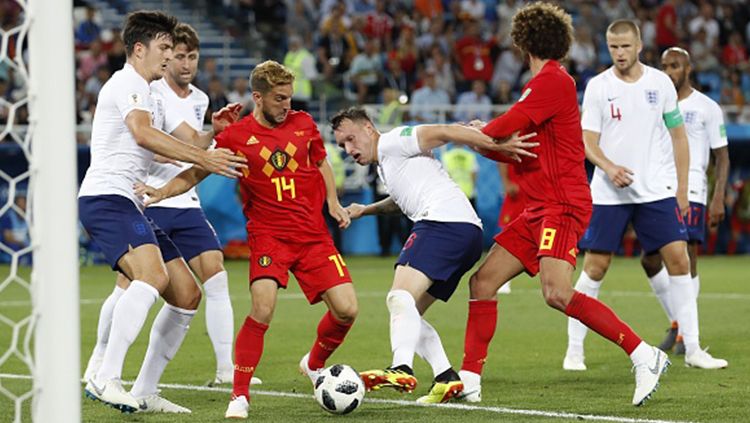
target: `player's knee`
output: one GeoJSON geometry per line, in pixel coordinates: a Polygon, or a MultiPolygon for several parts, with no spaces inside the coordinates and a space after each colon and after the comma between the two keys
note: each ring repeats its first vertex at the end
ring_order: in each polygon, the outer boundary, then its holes
{"type": "Polygon", "coordinates": [[[662,265],[661,256],[658,254],[653,254],[651,255],[643,255],[641,258],[641,264],[644,270],[649,277],[651,277],[661,271],[662,265]]]}
{"type": "Polygon", "coordinates": [[[202,294],[200,290],[195,285],[195,288],[181,289],[175,299],[173,305],[177,307],[189,310],[196,310],[198,307],[202,298],[202,294]]]}
{"type": "Polygon", "coordinates": [[[670,275],[681,275],[688,274],[691,270],[691,265],[690,260],[687,254],[674,254],[664,258],[664,261],[670,275]]]}
{"type": "Polygon", "coordinates": [[[600,263],[592,263],[584,267],[584,272],[588,275],[590,279],[597,281],[603,280],[606,274],[607,270],[607,266],[605,266],[600,263]]]}
{"type": "Polygon", "coordinates": [[[169,283],[169,276],[165,269],[163,268],[155,271],[145,272],[141,274],[136,274],[135,279],[137,280],[141,280],[153,286],[160,292],[164,292],[164,291],[169,283]]]}
{"type": "Polygon", "coordinates": [[[272,304],[258,303],[254,303],[252,308],[251,317],[255,320],[261,323],[265,324],[269,324],[272,319],[274,311],[274,308],[272,304]]]}
{"type": "Polygon", "coordinates": [[[470,295],[471,299],[487,300],[495,297],[496,290],[490,289],[489,284],[490,280],[483,278],[479,271],[476,271],[470,278],[470,295]]]}
{"type": "Polygon", "coordinates": [[[404,290],[398,289],[389,292],[386,298],[386,304],[388,309],[391,314],[399,314],[408,308],[416,308],[416,304],[414,299],[412,295],[408,292],[404,290]]]}
{"type": "Polygon", "coordinates": [[[202,265],[202,275],[200,275],[201,279],[204,283],[225,270],[221,261],[212,262],[202,265]]]}
{"type": "Polygon", "coordinates": [[[349,303],[348,305],[342,306],[337,307],[331,310],[331,312],[336,320],[342,323],[347,324],[351,324],[355,321],[358,314],[358,307],[356,303],[349,303]]]}
{"type": "Polygon", "coordinates": [[[542,277],[542,291],[546,304],[552,308],[559,310],[564,311],[573,293],[572,287],[568,284],[556,283],[551,280],[546,280],[542,277]]]}

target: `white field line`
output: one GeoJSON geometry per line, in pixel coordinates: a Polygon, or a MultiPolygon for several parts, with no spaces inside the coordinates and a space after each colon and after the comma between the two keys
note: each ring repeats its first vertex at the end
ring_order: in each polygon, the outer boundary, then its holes
{"type": "MultiPolygon", "coordinates": [[[[571,419],[590,421],[633,423],[688,423],[683,421],[632,418],[616,416],[582,414],[536,410],[520,409],[501,407],[478,406],[466,404],[453,403],[437,404],[420,404],[413,401],[367,398],[365,403],[387,404],[411,407],[426,407],[450,409],[466,411],[476,411],[492,413],[554,418],[571,419]]],[[[180,384],[162,383],[158,387],[165,389],[224,393],[230,394],[233,389],[227,388],[180,384]]],[[[252,393],[255,395],[313,400],[313,395],[306,394],[252,389],[252,393]]],[[[27,375],[7,374],[0,374],[0,379],[21,379],[28,380],[32,378],[27,375]]],[[[125,385],[129,385],[133,382],[124,382],[125,385]]]]}
{"type": "MultiPolygon", "coordinates": [[[[727,300],[750,301],[750,294],[738,293],[719,293],[701,292],[698,300],[727,300]]],[[[653,292],[629,291],[610,291],[602,290],[599,295],[603,297],[625,297],[648,298],[654,298],[653,292]]],[[[508,298],[518,294],[525,295],[536,295],[541,296],[541,290],[525,288],[523,289],[514,288],[512,292],[508,297],[504,296],[500,296],[501,299],[508,298]]],[[[30,300],[9,300],[5,301],[0,301],[0,307],[27,307],[31,305],[30,300]]],[[[358,298],[385,298],[387,291],[378,292],[367,291],[357,293],[358,298]]],[[[277,296],[279,300],[304,300],[306,297],[301,293],[295,293],[291,294],[281,293],[277,296]]],[[[82,306],[95,305],[100,305],[104,302],[105,298],[87,298],[79,300],[82,306]]],[[[230,298],[237,301],[249,300],[249,294],[243,295],[234,295],[230,298]]]]}

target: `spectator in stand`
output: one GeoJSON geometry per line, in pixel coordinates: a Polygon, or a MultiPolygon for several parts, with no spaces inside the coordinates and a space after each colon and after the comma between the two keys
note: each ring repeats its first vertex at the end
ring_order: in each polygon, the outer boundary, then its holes
{"type": "Polygon", "coordinates": [[[481,80],[476,80],[472,82],[472,90],[459,95],[456,104],[455,113],[455,120],[467,123],[477,119],[485,122],[491,120],[492,108],[492,103],[489,97],[486,93],[486,83],[481,80]]]}
{"type": "Polygon", "coordinates": [[[393,19],[387,11],[386,8],[387,4],[385,0],[375,0],[375,9],[366,15],[366,23],[364,29],[364,34],[369,38],[374,38],[379,40],[381,45],[388,51],[392,48],[392,34],[394,23],[393,19]]]}
{"type": "Polygon", "coordinates": [[[233,89],[226,96],[227,103],[238,103],[242,105],[241,115],[245,115],[253,110],[253,106],[252,93],[249,87],[248,77],[236,77],[233,82],[233,89]]]}
{"type": "Polygon", "coordinates": [[[478,21],[484,20],[485,16],[485,2],[482,0],[462,0],[460,4],[461,10],[461,18],[466,19],[478,21]]]}
{"type": "Polygon", "coordinates": [[[88,50],[81,51],[79,54],[79,62],[77,72],[77,78],[83,81],[87,81],[95,72],[99,67],[108,64],[108,56],[103,50],[101,40],[95,39],[90,44],[88,50]]]}
{"type": "MultiPolygon", "coordinates": [[[[400,92],[407,93],[411,92],[408,79],[402,69],[400,63],[396,60],[386,60],[386,69],[383,78],[383,85],[385,89],[389,89],[400,92]]],[[[384,98],[384,104],[388,104],[384,98]]]]}
{"type": "Polygon", "coordinates": [[[209,57],[204,59],[200,58],[203,65],[203,69],[199,71],[195,79],[195,85],[199,88],[205,92],[208,91],[209,87],[210,81],[215,78],[220,79],[218,72],[218,68],[217,63],[215,58],[209,57]]]}
{"type": "Polygon", "coordinates": [[[709,46],[713,48],[718,47],[719,35],[720,30],[719,28],[719,24],[715,18],[713,6],[709,2],[704,2],[701,6],[699,15],[690,20],[688,27],[689,32],[692,37],[701,29],[706,30],[706,40],[709,46]]]}
{"type": "Polygon", "coordinates": [[[743,41],[741,33],[735,32],[730,35],[728,44],[722,49],[722,62],[725,66],[738,69],[744,71],[748,69],[748,56],[746,47],[743,41]]]}
{"type": "Polygon", "coordinates": [[[342,25],[336,24],[331,24],[329,32],[323,32],[323,36],[319,40],[317,50],[317,57],[318,71],[322,74],[324,79],[332,84],[339,89],[343,88],[341,76],[348,71],[351,61],[357,52],[353,38],[348,34],[344,33],[344,29],[342,25]]]}
{"type": "MultiPolygon", "coordinates": [[[[288,22],[293,23],[293,31],[300,36],[302,40],[306,40],[309,43],[314,39],[313,36],[317,28],[317,22],[312,14],[312,10],[307,7],[304,0],[295,0],[290,10],[288,18],[287,17],[288,22]]],[[[307,44],[305,47],[310,49],[311,44],[307,44]]]]}
{"type": "Polygon", "coordinates": [[[315,64],[315,58],[307,49],[302,38],[299,35],[293,34],[289,36],[289,50],[285,56],[283,64],[291,70],[295,77],[293,84],[293,91],[291,109],[296,110],[307,111],[313,94],[313,81],[318,79],[318,74],[315,64]]]}
{"type": "Polygon", "coordinates": [[[476,80],[490,81],[493,73],[493,65],[491,55],[492,43],[484,41],[481,36],[479,22],[475,21],[467,21],[465,28],[466,28],[464,36],[457,41],[454,50],[456,57],[456,62],[460,65],[462,81],[459,82],[457,88],[465,90],[470,87],[471,81],[476,80]]]}
{"type": "Polygon", "coordinates": [[[337,1],[332,7],[329,14],[322,18],[320,30],[321,34],[330,34],[333,30],[337,28],[340,34],[344,34],[350,26],[351,22],[349,16],[346,12],[346,7],[345,3],[341,1],[337,1]]]}
{"type": "Polygon", "coordinates": [[[76,48],[86,49],[95,40],[99,39],[101,31],[101,28],[95,21],[97,9],[91,6],[87,6],[85,19],[81,22],[75,32],[76,48]]]}
{"type": "Polygon", "coordinates": [[[707,41],[707,35],[704,28],[700,28],[696,34],[692,38],[690,44],[690,52],[695,70],[698,72],[714,72],[719,70],[719,61],[715,53],[715,49],[711,47],[707,41]]]}
{"type": "Polygon", "coordinates": [[[630,6],[626,0],[607,0],[599,3],[603,14],[606,18],[607,22],[611,22],[618,19],[630,19],[634,18],[634,13],[630,6]]]}
{"type": "Polygon", "coordinates": [[[729,70],[729,77],[724,79],[721,94],[721,104],[730,104],[736,106],[741,109],[746,105],[746,99],[742,89],[741,78],[742,72],[738,69],[729,70]]]}
{"type": "Polygon", "coordinates": [[[365,45],[365,50],[357,55],[352,62],[350,70],[351,80],[357,94],[357,100],[359,104],[374,103],[378,101],[378,98],[383,85],[382,77],[383,66],[380,51],[380,43],[379,38],[369,38],[365,45]]]}
{"type": "Polygon", "coordinates": [[[111,47],[107,53],[107,66],[111,74],[123,68],[126,62],[126,49],[120,33],[119,32],[114,35],[111,45],[111,47]]]}
{"type": "Polygon", "coordinates": [[[206,92],[209,98],[209,109],[210,113],[206,113],[206,123],[210,123],[212,113],[217,112],[224,107],[229,104],[226,95],[224,85],[218,76],[214,76],[209,80],[206,92]]]}
{"type": "Polygon", "coordinates": [[[728,44],[730,34],[736,31],[740,31],[744,26],[745,18],[742,12],[735,10],[734,6],[730,3],[723,3],[717,11],[717,19],[719,27],[719,45],[722,46],[728,44]]]}
{"type": "Polygon", "coordinates": [[[415,0],[414,5],[415,9],[424,17],[428,19],[435,20],[435,19],[442,20],[443,15],[444,11],[443,4],[442,0],[415,0]]]}
{"type": "Polygon", "coordinates": [[[450,98],[447,92],[436,85],[436,70],[433,68],[427,68],[424,72],[423,86],[415,91],[412,96],[412,119],[421,122],[429,122],[431,123],[444,122],[446,119],[439,119],[440,114],[434,111],[434,106],[450,106],[450,98]]]}
{"type": "Polygon", "coordinates": [[[678,45],[680,40],[680,29],[674,0],[665,0],[658,10],[656,22],[656,41],[659,51],[662,51],[672,46],[678,45]]]}
{"type": "Polygon", "coordinates": [[[93,113],[93,109],[96,105],[99,92],[106,81],[110,78],[111,74],[107,66],[100,66],[95,73],[85,83],[84,92],[88,99],[89,108],[93,113]]]}
{"type": "Polygon", "coordinates": [[[644,48],[656,48],[656,26],[652,15],[656,15],[656,12],[640,6],[636,11],[637,21],[641,31],[642,43],[644,48]]]}
{"type": "Polygon", "coordinates": [[[439,18],[438,19],[434,19],[430,22],[429,31],[419,36],[416,42],[420,53],[423,54],[430,51],[432,47],[436,45],[443,50],[444,54],[448,52],[453,44],[446,37],[445,32],[446,28],[443,20],[439,18]]]}
{"type": "Polygon", "coordinates": [[[502,51],[495,64],[491,85],[492,95],[500,104],[509,104],[513,102],[512,95],[512,90],[515,87],[524,64],[521,54],[516,48],[512,47],[502,51]]]}
{"type": "Polygon", "coordinates": [[[520,1],[513,0],[499,1],[496,10],[498,18],[498,39],[501,47],[506,48],[512,47],[512,43],[510,37],[510,31],[512,18],[521,7],[522,5],[520,1]]]}
{"type": "Polygon", "coordinates": [[[583,26],[578,26],[575,31],[575,36],[569,54],[572,70],[571,74],[576,78],[579,91],[583,91],[583,88],[588,79],[596,75],[597,53],[593,39],[587,27],[583,26]]]}
{"type": "Polygon", "coordinates": [[[413,86],[416,79],[416,73],[419,54],[416,43],[415,29],[408,25],[401,29],[396,45],[396,49],[390,51],[388,55],[388,60],[397,60],[406,76],[410,86],[413,86]]]}
{"type": "Polygon", "coordinates": [[[446,92],[451,98],[455,98],[456,93],[455,74],[454,68],[449,56],[438,46],[434,46],[431,50],[430,56],[426,61],[426,66],[435,70],[436,86],[446,92]]]}

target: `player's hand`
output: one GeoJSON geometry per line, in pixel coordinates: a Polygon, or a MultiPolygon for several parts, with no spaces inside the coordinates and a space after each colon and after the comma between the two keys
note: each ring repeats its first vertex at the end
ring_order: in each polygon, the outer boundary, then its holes
{"type": "Polygon", "coordinates": [[[204,160],[198,164],[206,170],[213,173],[232,178],[238,178],[242,176],[240,169],[247,169],[247,158],[235,155],[231,150],[223,148],[217,148],[219,149],[210,150],[205,152],[204,160]]]}
{"type": "Polygon", "coordinates": [[[334,202],[328,202],[328,209],[329,213],[338,223],[339,228],[344,229],[348,227],[351,223],[351,219],[348,213],[341,205],[338,201],[334,202]]]}
{"type": "Polygon", "coordinates": [[[238,103],[233,103],[224,107],[218,111],[212,114],[212,124],[215,135],[218,134],[231,124],[239,120],[240,113],[242,109],[242,105],[238,103]]]}
{"type": "Polygon", "coordinates": [[[539,146],[539,142],[527,142],[525,141],[536,136],[536,132],[520,135],[520,131],[517,131],[508,138],[503,140],[494,140],[493,147],[487,149],[501,152],[516,161],[521,162],[522,160],[522,156],[536,158],[538,155],[528,150],[530,149],[539,146]]]}
{"type": "Polygon", "coordinates": [[[137,196],[145,199],[144,204],[146,207],[159,202],[166,198],[160,190],[155,188],[144,184],[139,182],[134,185],[134,189],[137,196]]]}
{"type": "Polygon", "coordinates": [[[181,166],[179,162],[175,160],[158,154],[154,154],[154,161],[157,163],[166,164],[170,164],[179,167],[181,166]]]}
{"type": "Polygon", "coordinates": [[[623,188],[628,186],[632,184],[633,180],[631,176],[629,176],[634,174],[634,172],[626,167],[617,165],[613,165],[613,166],[605,171],[605,172],[614,185],[619,188],[623,188]]]}
{"type": "Polygon", "coordinates": [[[680,190],[677,191],[676,198],[680,213],[681,216],[686,216],[690,209],[690,206],[688,198],[687,192],[680,190]]]}
{"type": "Polygon", "coordinates": [[[345,209],[352,221],[359,218],[363,216],[365,208],[365,206],[361,204],[355,203],[353,203],[348,206],[345,209]]]}
{"type": "Polygon", "coordinates": [[[720,222],[724,220],[725,216],[724,200],[714,197],[709,206],[709,211],[708,215],[709,219],[709,227],[713,228],[717,227],[720,222]]]}

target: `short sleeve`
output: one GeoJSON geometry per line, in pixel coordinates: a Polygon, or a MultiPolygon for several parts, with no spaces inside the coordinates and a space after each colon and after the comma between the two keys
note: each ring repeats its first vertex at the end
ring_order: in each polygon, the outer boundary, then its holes
{"type": "Polygon", "coordinates": [[[536,126],[550,118],[559,110],[561,99],[566,97],[560,94],[560,88],[555,86],[558,79],[552,75],[540,75],[530,81],[522,93],[520,99],[511,107],[527,116],[536,126]]]}
{"type": "Polygon", "coordinates": [[[234,151],[233,147],[232,138],[233,129],[231,125],[225,129],[220,133],[214,137],[213,147],[217,148],[225,148],[234,151]]]}
{"type": "Polygon", "coordinates": [[[706,123],[706,129],[709,139],[709,144],[711,149],[717,149],[728,145],[725,122],[722,110],[719,105],[710,100],[710,105],[709,112],[706,123]]]}
{"type": "Polygon", "coordinates": [[[381,136],[378,149],[380,154],[393,157],[409,157],[422,154],[418,141],[418,126],[402,126],[394,129],[381,136]]]}
{"type": "Polygon", "coordinates": [[[149,85],[144,81],[139,81],[133,78],[122,81],[124,83],[114,85],[112,93],[115,104],[123,120],[125,120],[129,113],[134,110],[142,110],[147,112],[151,112],[150,107],[151,98],[149,85]]]}
{"type": "Polygon", "coordinates": [[[187,122],[182,116],[179,110],[175,107],[166,107],[165,114],[164,127],[164,131],[171,134],[174,131],[184,122],[187,122]]]}
{"type": "Polygon", "coordinates": [[[598,133],[602,133],[602,112],[601,101],[597,85],[592,79],[586,87],[584,94],[582,109],[582,129],[598,133]]]}
{"type": "Polygon", "coordinates": [[[316,164],[326,158],[327,155],[324,142],[320,133],[317,127],[318,126],[313,123],[311,128],[311,132],[309,152],[311,162],[316,164]]]}

